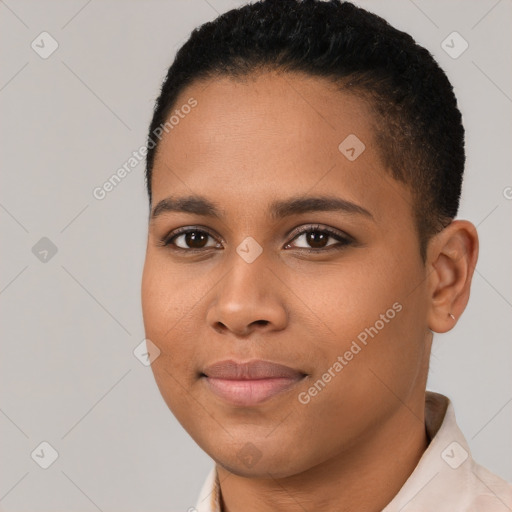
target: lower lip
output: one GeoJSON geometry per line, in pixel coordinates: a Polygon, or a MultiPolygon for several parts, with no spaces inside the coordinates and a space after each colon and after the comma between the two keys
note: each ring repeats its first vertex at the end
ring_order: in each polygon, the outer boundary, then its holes
{"type": "Polygon", "coordinates": [[[260,403],[288,390],[304,377],[301,376],[296,378],[275,378],[248,380],[232,380],[204,377],[211,391],[216,395],[234,405],[241,406],[252,406],[260,403]]]}

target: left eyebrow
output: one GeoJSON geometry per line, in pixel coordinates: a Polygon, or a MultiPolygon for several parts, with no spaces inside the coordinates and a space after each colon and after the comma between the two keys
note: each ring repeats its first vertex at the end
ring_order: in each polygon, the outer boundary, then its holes
{"type": "Polygon", "coordinates": [[[373,220],[373,215],[367,210],[361,206],[353,202],[336,197],[330,196],[318,196],[316,197],[299,197],[271,203],[270,213],[274,219],[278,219],[293,215],[319,211],[336,211],[348,214],[356,214],[365,216],[373,220]]]}
{"type": "MultiPolygon", "coordinates": [[[[359,205],[350,201],[333,196],[301,196],[290,199],[275,201],[270,204],[270,216],[275,220],[291,216],[318,211],[335,211],[347,214],[352,214],[361,215],[373,219],[373,215],[366,209],[359,205]]],[[[224,212],[214,203],[202,196],[194,195],[190,196],[178,198],[169,197],[162,200],[153,208],[151,215],[152,220],[166,212],[184,212],[209,217],[214,217],[220,219],[224,216],[224,212]]]]}

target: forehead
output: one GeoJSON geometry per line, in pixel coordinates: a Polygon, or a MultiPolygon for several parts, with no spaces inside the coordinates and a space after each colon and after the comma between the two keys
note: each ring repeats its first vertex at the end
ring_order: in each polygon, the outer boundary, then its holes
{"type": "Polygon", "coordinates": [[[153,171],[153,204],[178,190],[188,194],[199,193],[234,204],[254,202],[264,204],[277,197],[305,194],[310,191],[340,195],[345,199],[360,203],[372,203],[374,209],[384,205],[399,188],[402,196],[408,192],[390,177],[383,167],[375,136],[374,119],[367,104],[358,96],[337,90],[330,81],[301,74],[267,72],[240,80],[223,77],[194,83],[181,93],[172,110],[180,119],[161,140],[153,171]],[[198,103],[193,109],[180,109],[192,99],[198,103]]]}

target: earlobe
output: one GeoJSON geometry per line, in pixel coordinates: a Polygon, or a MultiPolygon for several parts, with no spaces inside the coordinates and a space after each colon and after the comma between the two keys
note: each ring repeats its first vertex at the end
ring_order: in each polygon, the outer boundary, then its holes
{"type": "Polygon", "coordinates": [[[429,244],[427,259],[429,304],[428,323],[431,330],[441,333],[451,330],[464,311],[469,299],[471,282],[478,256],[478,236],[475,226],[467,220],[455,220],[432,239],[429,244]]]}

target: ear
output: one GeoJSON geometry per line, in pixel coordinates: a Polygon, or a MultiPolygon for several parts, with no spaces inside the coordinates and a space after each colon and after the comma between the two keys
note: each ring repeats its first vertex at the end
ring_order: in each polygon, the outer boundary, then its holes
{"type": "Polygon", "coordinates": [[[429,328],[434,331],[440,333],[446,332],[453,328],[456,322],[463,312],[469,300],[471,283],[478,256],[478,236],[475,226],[467,220],[456,220],[432,238],[428,246],[427,257],[429,306],[428,317],[429,328]]]}

